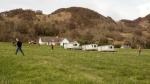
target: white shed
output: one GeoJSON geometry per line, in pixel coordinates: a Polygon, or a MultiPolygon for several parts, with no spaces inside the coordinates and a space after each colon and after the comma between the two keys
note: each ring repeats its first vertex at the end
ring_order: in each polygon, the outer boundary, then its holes
{"type": "Polygon", "coordinates": [[[42,45],[48,45],[50,43],[47,41],[43,41],[42,37],[40,37],[39,40],[39,44],[42,45]]]}
{"type": "Polygon", "coordinates": [[[127,45],[122,45],[120,48],[124,49],[129,48],[131,48],[131,46],[127,45]]]}
{"type": "Polygon", "coordinates": [[[65,44],[64,45],[64,49],[81,49],[80,44],[76,41],[72,42],[69,43],[65,44]]]}
{"type": "Polygon", "coordinates": [[[69,43],[69,40],[66,38],[65,38],[60,42],[60,46],[64,46],[64,45],[69,43]]]}
{"type": "Polygon", "coordinates": [[[102,51],[109,52],[114,52],[115,50],[113,45],[103,45],[105,46],[100,46],[98,47],[98,51],[102,51]]]}
{"type": "Polygon", "coordinates": [[[82,50],[97,50],[98,46],[97,44],[87,44],[89,45],[84,45],[82,46],[82,50]]]}

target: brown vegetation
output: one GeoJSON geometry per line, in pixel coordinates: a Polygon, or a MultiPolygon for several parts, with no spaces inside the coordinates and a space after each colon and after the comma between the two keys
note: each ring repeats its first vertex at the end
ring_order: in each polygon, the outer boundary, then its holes
{"type": "Polygon", "coordinates": [[[25,10],[21,9],[17,9],[0,13],[0,41],[11,41],[15,39],[16,37],[20,38],[24,41],[27,41],[31,39],[36,39],[40,36],[52,36],[67,37],[71,39],[77,40],[83,44],[88,43],[98,43],[99,45],[106,44],[113,44],[113,42],[118,41],[125,43],[128,42],[132,47],[136,47],[137,45],[141,45],[145,47],[150,48],[150,15],[147,16],[143,18],[139,18],[133,21],[127,20],[122,20],[118,22],[116,22],[110,17],[106,17],[101,15],[94,11],[84,8],[76,7],[73,7],[69,8],[64,8],[57,10],[51,14],[49,15],[45,15],[40,11],[25,10]]]}

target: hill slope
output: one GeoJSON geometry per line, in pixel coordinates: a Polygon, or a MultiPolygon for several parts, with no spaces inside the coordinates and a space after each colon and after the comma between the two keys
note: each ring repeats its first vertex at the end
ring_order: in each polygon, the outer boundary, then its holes
{"type": "Polygon", "coordinates": [[[106,17],[92,10],[86,8],[76,7],[71,7],[69,8],[65,8],[59,9],[52,13],[53,14],[46,15],[41,12],[42,11],[37,11],[18,9],[12,10],[0,13],[0,31],[0,41],[11,41],[15,38],[18,37],[23,39],[21,40],[27,41],[32,39],[36,39],[40,36],[54,36],[67,37],[74,40],[77,40],[82,43],[90,43],[107,44],[111,44],[113,43],[117,45],[124,44],[124,43],[132,45],[134,47],[137,45],[144,45],[149,46],[149,40],[150,36],[149,31],[150,30],[149,25],[149,15],[143,18],[140,18],[136,20],[132,21],[126,20],[122,20],[118,22],[116,22],[110,17],[106,17]]]}

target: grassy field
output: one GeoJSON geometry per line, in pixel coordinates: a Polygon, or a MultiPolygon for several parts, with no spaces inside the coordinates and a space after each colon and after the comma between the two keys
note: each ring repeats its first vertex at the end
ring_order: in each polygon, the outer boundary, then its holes
{"type": "Polygon", "coordinates": [[[118,52],[105,52],[89,51],[67,50],[62,49],[64,48],[57,47],[56,46],[54,50],[51,50],[51,48],[47,46],[29,45],[24,45],[23,48],[25,55],[26,56],[22,56],[20,53],[17,55],[15,55],[15,46],[11,46],[13,45],[9,43],[0,43],[0,84],[150,84],[150,50],[143,50],[142,55],[138,56],[137,50],[129,49],[119,49],[118,52]]]}

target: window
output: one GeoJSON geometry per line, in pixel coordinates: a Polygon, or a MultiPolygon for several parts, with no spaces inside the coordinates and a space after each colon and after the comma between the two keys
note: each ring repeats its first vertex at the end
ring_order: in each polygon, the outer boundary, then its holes
{"type": "Polygon", "coordinates": [[[77,44],[73,44],[73,46],[77,46],[77,44]]]}
{"type": "Polygon", "coordinates": [[[92,47],[97,47],[97,45],[92,45],[92,47]]]}

